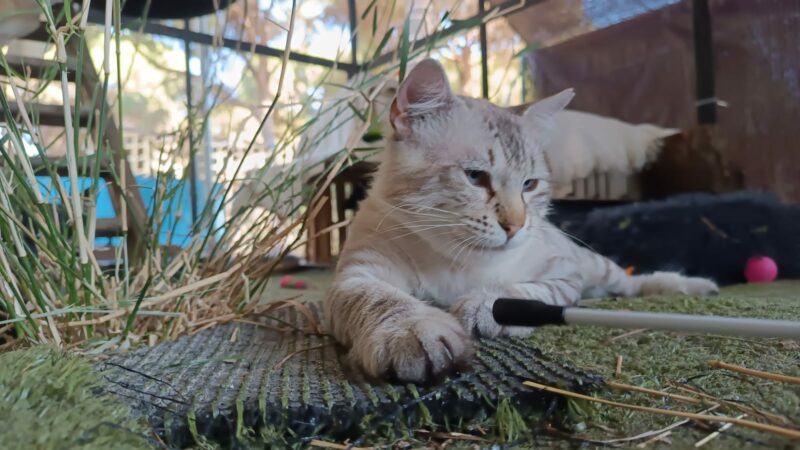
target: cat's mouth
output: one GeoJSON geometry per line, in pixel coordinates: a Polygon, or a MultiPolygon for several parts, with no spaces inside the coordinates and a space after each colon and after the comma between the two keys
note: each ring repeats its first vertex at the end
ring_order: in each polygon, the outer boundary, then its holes
{"type": "Polygon", "coordinates": [[[476,248],[486,251],[495,252],[506,250],[512,246],[511,240],[506,239],[504,242],[497,244],[490,242],[485,241],[479,244],[475,245],[476,248]]]}

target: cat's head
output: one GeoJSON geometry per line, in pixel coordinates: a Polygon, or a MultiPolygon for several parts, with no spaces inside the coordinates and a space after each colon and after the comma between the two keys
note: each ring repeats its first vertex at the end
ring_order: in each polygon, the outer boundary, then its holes
{"type": "Polygon", "coordinates": [[[549,206],[550,191],[548,166],[542,149],[553,123],[553,116],[566,106],[574,94],[569,90],[535,103],[522,113],[496,106],[486,101],[460,97],[452,93],[444,71],[438,62],[428,59],[419,63],[408,75],[399,88],[389,114],[393,135],[383,158],[381,174],[376,180],[376,190],[395,208],[409,228],[434,245],[446,248],[460,244],[489,249],[501,249],[515,246],[524,241],[534,227],[541,226],[549,206]]]}

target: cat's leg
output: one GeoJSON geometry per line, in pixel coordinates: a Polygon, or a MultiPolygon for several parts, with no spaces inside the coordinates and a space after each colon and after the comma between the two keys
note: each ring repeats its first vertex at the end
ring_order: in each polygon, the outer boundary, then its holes
{"type": "Polygon", "coordinates": [[[572,244],[585,282],[584,297],[619,296],[641,296],[675,294],[694,295],[716,295],[719,291],[718,286],[711,280],[699,277],[689,277],[673,272],[659,272],[631,276],[615,263],[607,258],[585,248],[572,244]]]}
{"type": "Polygon", "coordinates": [[[422,382],[434,380],[468,364],[472,354],[470,338],[456,319],[449,313],[420,301],[401,289],[369,273],[368,267],[350,271],[341,271],[328,294],[325,306],[329,332],[342,344],[349,348],[348,358],[369,376],[375,378],[395,378],[401,381],[422,382]]]}
{"type": "Polygon", "coordinates": [[[581,298],[583,283],[581,275],[572,261],[567,258],[553,257],[545,264],[546,272],[540,280],[518,283],[508,286],[496,286],[470,292],[457,300],[450,310],[461,322],[466,330],[475,336],[486,337],[494,337],[504,335],[513,335],[517,336],[530,334],[534,328],[503,326],[499,325],[493,318],[492,309],[495,301],[499,298],[511,298],[537,300],[548,304],[565,306],[576,304],[581,298]]]}

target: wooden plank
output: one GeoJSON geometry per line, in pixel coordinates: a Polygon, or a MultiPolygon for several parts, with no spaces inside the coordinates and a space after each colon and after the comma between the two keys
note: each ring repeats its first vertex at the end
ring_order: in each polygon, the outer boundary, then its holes
{"type": "MultiPolygon", "coordinates": [[[[38,58],[26,57],[15,55],[8,55],[6,58],[9,68],[19,76],[28,77],[32,79],[52,79],[56,81],[60,81],[60,76],[59,72],[60,68],[59,64],[55,61],[38,58]]],[[[68,60],[67,65],[67,71],[68,81],[74,82],[76,77],[76,64],[74,60],[68,60]]],[[[0,66],[0,75],[9,75],[4,67],[0,66]]]]}
{"type": "Polygon", "coordinates": [[[332,204],[330,195],[327,195],[318,213],[314,218],[314,235],[311,236],[314,243],[314,258],[312,262],[320,264],[329,264],[332,260],[331,237],[331,232],[319,233],[333,224],[332,215],[332,204]]]}
{"type": "MultiPolygon", "coordinates": [[[[27,104],[25,106],[32,122],[39,125],[59,127],[64,127],[64,117],[63,106],[59,105],[37,104],[27,104]]],[[[92,113],[91,108],[82,108],[78,114],[73,113],[73,120],[78,120],[81,127],[85,127],[88,123],[92,113]]],[[[16,103],[9,103],[9,111],[13,118],[17,118],[20,113],[19,109],[16,103]]],[[[0,106],[0,122],[6,122],[6,117],[4,109],[0,106]]]]}
{"type": "MultiPolygon", "coordinates": [[[[335,193],[337,214],[335,219],[337,223],[343,222],[346,218],[346,210],[344,205],[346,200],[345,190],[346,183],[343,181],[336,180],[333,185],[335,193]]],[[[338,247],[340,253],[343,248],[346,238],[346,227],[342,227],[337,230],[338,236],[338,247]]]]}

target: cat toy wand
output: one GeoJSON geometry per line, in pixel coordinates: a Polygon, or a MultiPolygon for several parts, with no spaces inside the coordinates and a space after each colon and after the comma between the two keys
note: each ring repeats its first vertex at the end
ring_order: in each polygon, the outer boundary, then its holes
{"type": "Polygon", "coordinates": [[[607,310],[549,305],[537,300],[507,299],[495,300],[492,312],[495,319],[500,325],[534,327],[545,325],[582,325],[603,326],[617,328],[629,328],[700,333],[749,337],[800,339],[800,321],[758,319],[666,313],[655,313],[620,310],[607,310]]]}

